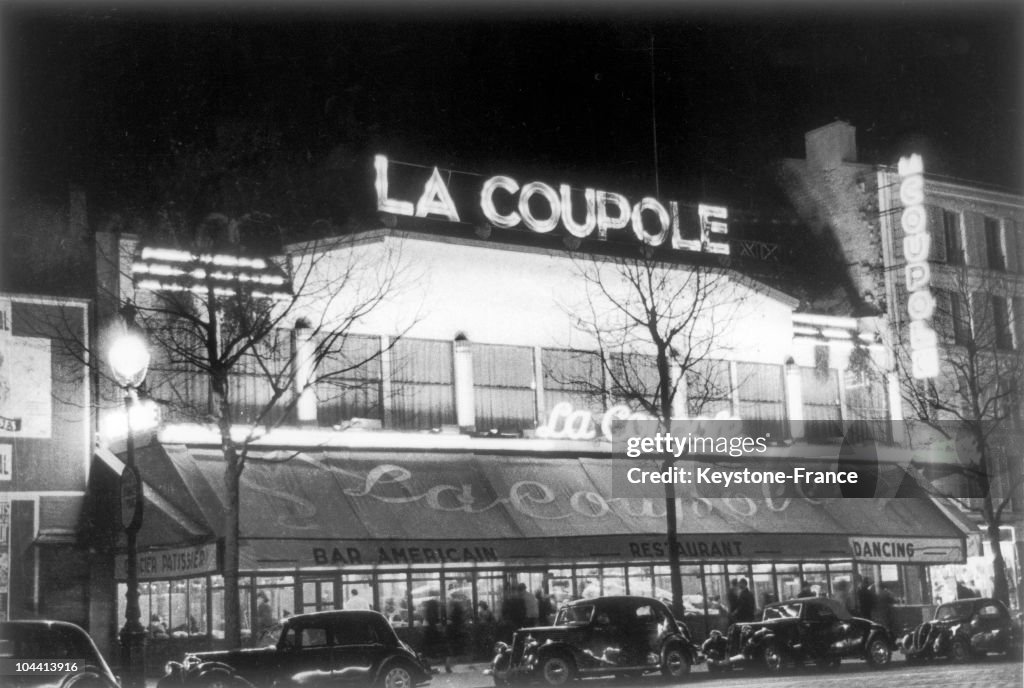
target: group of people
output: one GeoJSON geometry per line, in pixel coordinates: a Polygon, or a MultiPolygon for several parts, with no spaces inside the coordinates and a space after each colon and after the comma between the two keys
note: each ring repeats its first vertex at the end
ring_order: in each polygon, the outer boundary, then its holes
{"type": "MultiPolygon", "coordinates": [[[[834,597],[854,616],[875,621],[891,629],[896,629],[895,607],[898,601],[890,586],[884,583],[876,587],[872,578],[856,576],[852,587],[848,581],[837,581],[834,587],[834,597]]],[[[798,597],[815,596],[809,584],[805,581],[798,597]]]]}
{"type": "Polygon", "coordinates": [[[549,624],[553,619],[555,608],[551,598],[541,589],[537,589],[534,593],[530,593],[524,582],[517,585],[507,587],[503,600],[500,614],[503,624],[510,626],[513,631],[519,628],[532,626],[549,624]]]}
{"type": "Polygon", "coordinates": [[[159,614],[153,613],[151,616],[149,625],[147,630],[149,638],[153,640],[165,640],[172,637],[173,633],[175,638],[180,634],[186,635],[197,634],[201,632],[201,626],[193,615],[189,614],[187,622],[180,625],[171,630],[168,629],[168,625],[159,614]]]}

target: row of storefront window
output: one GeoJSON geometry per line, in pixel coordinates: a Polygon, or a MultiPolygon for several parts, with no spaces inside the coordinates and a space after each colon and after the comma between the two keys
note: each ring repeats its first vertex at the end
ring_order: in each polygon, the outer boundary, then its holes
{"type": "MultiPolygon", "coordinates": [[[[321,373],[326,380],[315,387],[319,424],[332,427],[354,418],[374,419],[387,428],[426,430],[456,423],[452,341],[403,338],[390,345],[380,337],[349,335],[341,354],[325,359],[321,373]],[[391,371],[386,381],[382,370],[391,371]]],[[[623,401],[625,394],[617,394],[613,381],[623,376],[606,375],[597,352],[473,343],[472,347],[475,417],[477,429],[519,432],[535,428],[543,415],[561,401],[569,403],[575,408],[599,411],[623,401]]],[[[705,359],[687,371],[688,411],[691,416],[712,416],[721,411],[734,412],[746,420],[763,422],[774,436],[787,436],[783,365],[705,359]]],[[[842,436],[844,396],[847,420],[871,420],[888,418],[884,387],[879,380],[840,379],[839,371],[829,368],[827,351],[816,366],[799,369],[808,438],[819,438],[842,436]]],[[[247,374],[244,359],[232,377],[232,398],[237,399],[241,422],[253,420],[245,416],[262,412],[273,391],[260,367],[247,374]]],[[[162,368],[158,384],[173,385],[175,391],[200,406],[207,400],[207,376],[162,368]]],[[[628,378],[653,390],[658,386],[654,357],[634,355],[609,366],[629,368],[628,378]]],[[[288,356],[287,333],[281,332],[268,345],[276,356],[288,356]]]]}
{"type": "MultiPolygon", "coordinates": [[[[293,614],[344,608],[370,608],[382,612],[397,629],[422,626],[427,622],[427,607],[434,604],[444,618],[457,604],[470,623],[490,614],[501,624],[505,599],[521,582],[531,594],[547,595],[555,607],[569,600],[621,594],[652,596],[671,602],[669,567],[662,565],[622,566],[572,566],[530,569],[487,569],[428,571],[411,570],[391,571],[379,570],[344,573],[330,571],[270,576],[241,576],[240,589],[243,640],[256,644],[269,627],[293,614]]],[[[732,579],[746,578],[760,608],[769,602],[798,596],[805,581],[813,594],[841,598],[854,588],[857,569],[851,561],[834,562],[711,564],[681,566],[684,611],[687,615],[716,626],[716,617],[728,618],[728,592],[732,579]]],[[[223,637],[223,578],[217,575],[167,581],[148,581],[140,584],[140,607],[144,622],[149,619],[151,640],[197,636],[223,637]]],[[[861,566],[859,573],[890,589],[899,601],[925,602],[897,565],[861,566]]],[[[119,585],[119,618],[124,618],[124,583],[119,585]]]]}

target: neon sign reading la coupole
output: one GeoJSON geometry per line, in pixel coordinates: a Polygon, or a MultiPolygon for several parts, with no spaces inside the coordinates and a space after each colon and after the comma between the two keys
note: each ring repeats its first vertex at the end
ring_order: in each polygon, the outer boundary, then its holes
{"type": "Polygon", "coordinates": [[[927,216],[924,204],[924,184],[922,159],[918,154],[899,159],[898,170],[900,181],[899,194],[903,209],[901,216],[901,226],[904,233],[903,248],[906,261],[905,278],[908,294],[909,335],[912,376],[916,379],[934,378],[939,374],[939,369],[937,336],[929,322],[934,313],[935,301],[930,288],[930,266],[928,262],[930,251],[931,239],[927,226],[927,216]]]}
{"type": "MultiPolygon", "coordinates": [[[[614,231],[630,232],[641,243],[654,247],[669,243],[672,249],[729,255],[731,247],[723,239],[728,233],[728,212],[724,207],[699,204],[696,209],[697,236],[685,236],[682,226],[692,224],[690,216],[681,220],[680,212],[693,212],[692,207],[681,210],[678,201],[669,201],[667,205],[652,197],[645,197],[633,205],[623,194],[590,188],[575,190],[565,183],[555,187],[539,180],[521,185],[511,177],[499,175],[485,180],[479,191],[479,209],[487,222],[498,228],[511,229],[521,225],[538,234],[548,234],[560,226],[570,235],[578,239],[593,238],[607,241],[614,231]]],[[[416,217],[438,217],[454,222],[462,222],[461,214],[439,169],[435,166],[416,201],[389,198],[388,158],[379,154],[375,158],[377,208],[379,212],[416,217]]]]}

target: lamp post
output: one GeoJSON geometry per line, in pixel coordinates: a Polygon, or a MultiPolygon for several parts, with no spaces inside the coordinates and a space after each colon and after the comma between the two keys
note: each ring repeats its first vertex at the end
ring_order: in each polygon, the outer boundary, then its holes
{"type": "Polygon", "coordinates": [[[113,342],[108,355],[109,365],[116,381],[125,391],[124,399],[127,418],[125,468],[122,473],[120,487],[120,505],[121,521],[126,534],[127,560],[126,566],[127,582],[125,623],[119,635],[124,688],[145,688],[144,670],[145,662],[145,628],[141,622],[137,565],[136,536],[142,522],[143,500],[142,484],[135,462],[134,434],[132,427],[132,414],[138,386],[145,380],[150,358],[144,339],[130,329],[131,319],[126,317],[128,329],[113,342]]]}

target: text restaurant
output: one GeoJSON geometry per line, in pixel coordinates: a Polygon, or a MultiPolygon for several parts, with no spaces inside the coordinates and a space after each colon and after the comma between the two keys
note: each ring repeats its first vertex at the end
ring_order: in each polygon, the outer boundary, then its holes
{"type": "MultiPolygon", "coordinates": [[[[611,594],[638,594],[670,599],[665,495],[623,493],[615,484],[623,455],[614,451],[609,432],[618,419],[644,417],[625,381],[657,385],[656,356],[642,347],[608,353],[608,327],[580,328],[588,313],[599,314],[588,269],[622,268],[615,251],[638,257],[666,281],[691,279],[701,271],[719,281],[705,294],[706,323],[688,341],[695,358],[669,372],[677,386],[673,418],[720,417],[756,421],[768,453],[733,458],[735,468],[783,465],[794,456],[823,470],[837,469],[844,429],[855,423],[867,443],[892,446],[891,387],[884,348],[853,318],[795,312],[797,299],[702,257],[731,253],[725,207],[682,203],[503,177],[463,177],[435,168],[399,165],[379,155],[370,170],[381,223],[352,240],[289,247],[290,254],[316,250],[327,263],[383,265],[399,252],[415,276],[415,288],[363,315],[346,338],[347,360],[321,361],[344,370],[343,382],[313,389],[313,403],[296,405],[297,415],[252,442],[241,478],[241,599],[245,642],[258,643],[269,626],[294,613],[366,605],[385,614],[400,634],[415,642],[434,607],[446,618],[457,606],[468,623],[492,624],[496,634],[509,625],[506,600],[520,586],[553,602],[611,594]],[[880,365],[853,365],[865,355],[880,365]]],[[[905,497],[896,479],[858,499],[798,487],[709,496],[689,485],[676,486],[677,533],[686,620],[699,636],[728,623],[729,582],[745,577],[760,604],[810,591],[815,595],[848,596],[861,577],[891,590],[911,618],[933,603],[928,566],[965,560],[965,530],[943,507],[924,496],[905,497]]],[[[223,516],[226,500],[220,438],[209,428],[165,417],[162,426],[136,438],[136,464],[144,480],[146,518],[138,537],[143,619],[158,618],[167,632],[150,642],[151,656],[217,644],[223,637],[223,516]]],[[[242,370],[233,381],[240,423],[255,420],[270,394],[254,370],[242,370]]],[[[97,484],[115,482],[124,465],[122,445],[110,440],[96,451],[97,484]]],[[[113,569],[123,619],[125,559],[122,549],[113,569]]],[[[282,356],[296,355],[303,339],[282,332],[282,356]]],[[[612,271],[601,293],[613,294],[631,283],[612,271]]],[[[184,392],[206,399],[205,380],[197,377],[184,392]]],[[[161,366],[154,351],[151,388],[159,390],[161,366]]],[[[138,246],[126,245],[121,255],[137,255],[138,246]]]]}

